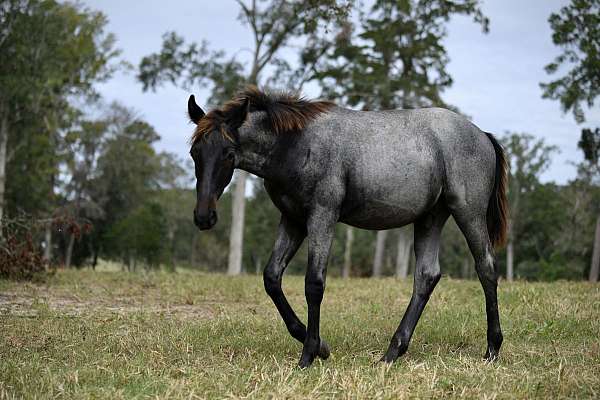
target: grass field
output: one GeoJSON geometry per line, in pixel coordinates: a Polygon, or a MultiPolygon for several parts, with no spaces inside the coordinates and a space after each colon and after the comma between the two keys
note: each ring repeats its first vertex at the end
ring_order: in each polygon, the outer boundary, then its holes
{"type": "MultiPolygon", "coordinates": [[[[272,303],[263,290],[261,278],[253,276],[233,277],[190,273],[131,274],[116,272],[60,272],[44,284],[0,282],[0,398],[415,398],[446,397],[493,398],[591,398],[600,396],[600,286],[583,283],[500,283],[499,300],[505,339],[500,361],[487,365],[482,359],[485,347],[485,316],[482,292],[478,282],[442,279],[420,321],[407,354],[390,367],[376,363],[386,347],[410,298],[411,283],[390,279],[329,279],[322,310],[322,335],[331,344],[332,356],[326,361],[316,360],[312,368],[302,371],[295,367],[302,347],[289,336],[272,303]]],[[[302,277],[289,276],[284,279],[284,289],[303,320],[306,316],[302,277]]]]}

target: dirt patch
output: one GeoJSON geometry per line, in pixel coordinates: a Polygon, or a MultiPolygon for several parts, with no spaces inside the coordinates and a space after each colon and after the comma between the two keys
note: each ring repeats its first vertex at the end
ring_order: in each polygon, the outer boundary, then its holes
{"type": "Polygon", "coordinates": [[[25,317],[36,317],[46,310],[64,315],[77,317],[89,313],[94,315],[117,314],[148,313],[157,314],[180,319],[209,319],[214,318],[216,312],[207,304],[172,304],[146,303],[141,299],[128,297],[114,299],[110,302],[105,300],[89,301],[80,299],[76,296],[61,297],[44,294],[34,296],[13,292],[0,293],[0,315],[7,315],[25,317]]]}

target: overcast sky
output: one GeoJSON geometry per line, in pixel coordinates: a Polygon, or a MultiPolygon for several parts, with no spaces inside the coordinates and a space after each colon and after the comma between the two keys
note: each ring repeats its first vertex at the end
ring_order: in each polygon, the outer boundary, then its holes
{"type": "MultiPolygon", "coordinates": [[[[455,82],[443,95],[444,100],[472,117],[474,123],[484,130],[501,135],[508,131],[530,133],[558,147],[561,151],[553,159],[551,167],[544,175],[543,179],[564,183],[575,176],[575,169],[570,163],[582,160],[577,144],[582,126],[576,124],[571,114],[563,115],[557,102],[541,99],[540,81],[549,80],[542,68],[560,52],[551,42],[551,32],[547,21],[549,15],[568,2],[556,0],[486,0],[482,9],[490,19],[490,32],[486,35],[468,18],[453,18],[449,25],[449,35],[445,43],[451,60],[448,69],[455,82]]],[[[237,20],[238,6],[233,0],[175,0],[167,2],[163,0],[128,1],[120,0],[85,0],[85,4],[106,14],[109,20],[108,30],[116,35],[123,57],[136,67],[143,56],[159,50],[164,32],[173,30],[189,41],[208,40],[212,49],[223,49],[228,53],[247,60],[252,42],[249,30],[237,20]]],[[[128,74],[121,73],[98,88],[107,101],[117,100],[136,110],[157,129],[162,138],[158,147],[176,154],[184,159],[188,157],[187,139],[192,131],[185,114],[188,91],[166,86],[155,91],[144,93],[133,72],[128,74]]],[[[593,113],[588,111],[586,126],[600,126],[600,112],[597,107],[593,113]]],[[[308,86],[305,94],[309,97],[319,95],[317,88],[308,86]]],[[[195,90],[199,103],[206,97],[206,92],[195,90]]]]}

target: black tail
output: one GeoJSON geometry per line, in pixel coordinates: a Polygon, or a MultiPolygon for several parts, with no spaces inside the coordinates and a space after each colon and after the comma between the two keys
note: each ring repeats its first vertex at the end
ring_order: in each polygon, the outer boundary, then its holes
{"type": "Polygon", "coordinates": [[[490,240],[495,247],[503,246],[507,239],[507,233],[509,212],[506,194],[507,184],[507,163],[505,154],[503,148],[491,133],[485,133],[494,147],[496,158],[495,179],[494,188],[488,204],[487,215],[487,224],[490,240]]]}

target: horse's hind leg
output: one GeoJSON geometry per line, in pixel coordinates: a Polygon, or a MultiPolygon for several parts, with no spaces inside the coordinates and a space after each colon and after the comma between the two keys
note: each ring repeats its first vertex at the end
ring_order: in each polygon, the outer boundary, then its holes
{"type": "Polygon", "coordinates": [[[414,223],[414,246],[416,261],[413,290],[411,300],[398,328],[393,336],[387,351],[381,360],[390,363],[406,352],[412,335],[423,310],[428,301],[430,296],[441,276],[438,258],[441,231],[449,215],[448,211],[444,205],[438,204],[431,212],[414,223]]]}
{"type": "Polygon", "coordinates": [[[500,325],[497,298],[497,273],[495,269],[495,263],[493,247],[491,244],[487,228],[486,215],[483,211],[474,216],[469,212],[464,212],[452,210],[452,214],[465,237],[475,261],[476,270],[485,295],[487,320],[487,350],[484,356],[486,360],[491,361],[495,360],[498,356],[503,339],[500,325]]]}
{"type": "MultiPolygon", "coordinates": [[[[282,290],[282,276],[287,266],[299,248],[306,236],[306,229],[291,222],[286,217],[282,215],[275,244],[271,255],[263,274],[265,290],[272,299],[284,322],[290,334],[297,340],[304,344],[306,337],[306,327],[299,319],[288,302],[282,290]]],[[[327,343],[321,339],[318,356],[324,359],[328,358],[330,352],[327,343]]]]}

